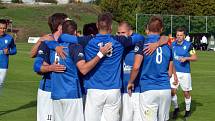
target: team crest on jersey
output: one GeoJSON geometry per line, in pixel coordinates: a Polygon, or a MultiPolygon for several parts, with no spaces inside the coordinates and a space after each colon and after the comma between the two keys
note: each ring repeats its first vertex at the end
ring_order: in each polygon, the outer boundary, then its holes
{"type": "Polygon", "coordinates": [[[9,43],[8,42],[7,38],[5,41],[5,44],[9,43]]]}
{"type": "Polygon", "coordinates": [[[42,55],[40,54],[44,54],[45,53],[41,50],[39,50],[38,53],[38,54],[42,55]]]}
{"type": "Polygon", "coordinates": [[[83,53],[79,53],[78,55],[79,57],[83,57],[85,55],[83,53]]]}
{"type": "Polygon", "coordinates": [[[183,49],[186,50],[186,46],[183,46],[183,49]]]}
{"type": "Polygon", "coordinates": [[[139,47],[137,46],[135,46],[134,51],[135,52],[139,51],[139,47]]]}

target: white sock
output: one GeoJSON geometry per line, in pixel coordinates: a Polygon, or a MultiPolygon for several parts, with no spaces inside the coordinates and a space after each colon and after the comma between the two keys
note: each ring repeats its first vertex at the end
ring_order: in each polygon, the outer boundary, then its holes
{"type": "Polygon", "coordinates": [[[191,103],[191,95],[189,99],[186,99],[185,97],[186,110],[186,111],[190,111],[191,103]]]}
{"type": "Polygon", "coordinates": [[[172,96],[172,99],[173,105],[175,109],[178,108],[177,95],[173,95],[175,96],[172,96]]]}

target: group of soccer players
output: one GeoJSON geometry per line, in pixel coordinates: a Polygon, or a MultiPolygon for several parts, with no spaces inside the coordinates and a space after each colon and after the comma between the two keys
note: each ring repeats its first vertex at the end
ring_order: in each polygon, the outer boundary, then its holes
{"type": "Polygon", "coordinates": [[[181,85],[185,95],[186,109],[185,117],[189,116],[190,110],[191,97],[189,92],[191,89],[190,67],[189,62],[197,59],[196,55],[191,43],[184,41],[185,30],[177,30],[177,39],[171,46],[167,45],[168,39],[160,36],[164,28],[162,19],[157,16],[153,16],[149,21],[146,28],[147,37],[134,33],[130,25],[124,21],[119,23],[118,28],[117,35],[112,35],[112,15],[109,13],[101,13],[98,17],[95,30],[99,33],[91,33],[93,35],[76,37],[77,27],[76,22],[68,18],[67,14],[61,13],[56,13],[49,17],[48,23],[52,33],[44,36],[33,46],[31,55],[35,58],[34,67],[34,71],[43,76],[38,90],[37,111],[37,121],[111,121],[165,121],[169,120],[169,111],[171,103],[171,85],[174,86],[172,93],[173,100],[175,109],[173,118],[176,118],[179,110],[177,103],[176,89],[179,84],[181,85]],[[170,77],[172,81],[170,85],[170,77]]]}

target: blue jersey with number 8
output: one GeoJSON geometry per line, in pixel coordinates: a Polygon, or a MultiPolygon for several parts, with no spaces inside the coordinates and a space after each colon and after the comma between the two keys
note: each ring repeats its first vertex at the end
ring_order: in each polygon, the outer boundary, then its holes
{"type": "Polygon", "coordinates": [[[135,47],[136,54],[139,54],[143,56],[144,57],[142,65],[143,66],[141,72],[140,82],[141,92],[147,91],[150,90],[157,90],[170,89],[170,85],[168,73],[169,65],[170,61],[172,61],[172,57],[171,48],[167,45],[163,45],[162,47],[158,47],[154,52],[152,55],[145,55],[142,50],[145,46],[145,44],[149,43],[153,43],[158,41],[160,37],[159,35],[151,34],[152,35],[148,35],[145,41],[137,43],[135,47]]]}

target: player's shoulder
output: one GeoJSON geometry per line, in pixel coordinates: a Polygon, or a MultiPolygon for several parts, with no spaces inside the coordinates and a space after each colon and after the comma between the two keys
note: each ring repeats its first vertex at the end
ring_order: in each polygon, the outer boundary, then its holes
{"type": "Polygon", "coordinates": [[[13,36],[9,34],[4,34],[3,38],[4,36],[4,39],[12,40],[13,38],[13,36]]]}

